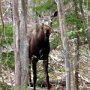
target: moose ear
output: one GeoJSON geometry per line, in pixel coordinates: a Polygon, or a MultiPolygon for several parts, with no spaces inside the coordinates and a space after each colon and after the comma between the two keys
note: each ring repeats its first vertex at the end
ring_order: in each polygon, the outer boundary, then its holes
{"type": "Polygon", "coordinates": [[[54,17],[58,16],[58,11],[55,11],[54,13],[54,17]]]}
{"type": "Polygon", "coordinates": [[[56,11],[52,14],[54,15],[51,15],[52,18],[58,16],[58,11],[56,11]]]}

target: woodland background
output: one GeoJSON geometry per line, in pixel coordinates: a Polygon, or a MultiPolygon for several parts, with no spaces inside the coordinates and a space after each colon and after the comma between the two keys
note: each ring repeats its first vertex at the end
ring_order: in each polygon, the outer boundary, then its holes
{"type": "MultiPolygon", "coordinates": [[[[31,30],[35,29],[35,19],[39,18],[38,17],[36,14],[36,11],[42,15],[48,14],[46,15],[50,16],[55,14],[55,12],[58,12],[58,16],[57,14],[52,20],[52,26],[53,30],[50,37],[50,46],[51,50],[49,56],[49,71],[50,81],[52,85],[52,89],[51,90],[90,90],[90,1],[88,0],[28,0],[25,2],[22,0],[0,0],[0,90],[14,90],[15,84],[15,67],[17,67],[15,62],[15,58],[16,58],[14,53],[15,51],[15,46],[17,43],[15,45],[15,33],[17,36],[17,33],[13,30],[17,29],[18,25],[15,26],[15,21],[13,17],[15,17],[15,12],[14,8],[18,1],[18,10],[19,18],[22,19],[21,22],[25,21],[21,18],[23,18],[23,15],[20,16],[20,14],[22,10],[21,3],[24,2],[24,4],[27,3],[26,5],[25,12],[27,14],[26,17],[27,18],[24,23],[26,22],[27,24],[27,30],[28,32],[31,30]],[[67,77],[69,79],[71,87],[70,89],[67,89],[68,85],[66,88],[66,80],[67,68],[66,66],[68,66],[69,70],[70,78],[67,77]],[[69,58],[66,57],[64,52],[66,48],[67,51],[68,49],[69,58]],[[59,5],[61,5],[63,13],[61,17],[60,15],[61,11],[59,11],[59,5]],[[64,34],[67,34],[64,36],[63,37],[62,32],[65,30],[64,34]],[[68,37],[67,38],[65,42],[64,43],[64,37],[68,37]],[[64,20],[61,22],[65,23],[60,25],[61,20],[64,20]],[[66,61],[69,59],[69,62],[66,61]]],[[[37,70],[38,68],[38,75],[37,86],[40,87],[38,88],[42,90],[45,88],[42,88],[42,82],[45,78],[44,73],[43,75],[42,61],[40,61],[39,60],[37,70]]],[[[22,23],[20,27],[25,28],[25,27],[22,23]]],[[[29,90],[27,89],[20,89],[23,90],[29,90]]],[[[22,36],[24,35],[23,33],[22,36]]],[[[27,54],[26,52],[25,55],[27,54]]]]}

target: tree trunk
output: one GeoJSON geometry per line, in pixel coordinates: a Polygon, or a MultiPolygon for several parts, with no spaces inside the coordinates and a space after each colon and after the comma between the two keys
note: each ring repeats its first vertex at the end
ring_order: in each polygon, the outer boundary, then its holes
{"type": "Polygon", "coordinates": [[[87,5],[87,14],[86,19],[87,17],[86,22],[86,26],[87,24],[86,31],[87,29],[86,34],[88,43],[89,49],[90,51],[90,26],[89,22],[90,20],[89,16],[90,12],[88,12],[89,10],[89,0],[86,1],[87,5]]]}
{"type": "MultiPolygon", "coordinates": [[[[79,90],[79,83],[78,79],[79,67],[79,32],[78,34],[79,27],[77,21],[76,22],[76,30],[75,28],[76,32],[75,30],[76,33],[74,41],[75,47],[74,48],[75,56],[75,60],[74,64],[75,68],[75,90],[79,90]]],[[[75,13],[77,20],[79,19],[78,8],[78,1],[77,0],[73,0],[74,4],[75,13]]]]}
{"type": "Polygon", "coordinates": [[[67,32],[65,24],[65,15],[63,11],[63,5],[62,0],[56,0],[57,4],[58,11],[59,19],[60,27],[61,33],[61,37],[64,51],[65,64],[66,78],[66,90],[71,90],[71,82],[70,69],[70,63],[69,52],[69,48],[68,44],[67,40],[68,42],[67,37],[67,32]]]}
{"type": "Polygon", "coordinates": [[[2,56],[2,49],[0,44],[0,77],[2,77],[2,62],[1,64],[2,56]]]}
{"type": "Polygon", "coordinates": [[[28,66],[29,62],[27,61],[29,60],[28,57],[29,59],[28,54],[29,56],[28,49],[28,45],[29,47],[27,36],[27,1],[23,0],[21,0],[21,9],[20,22],[21,22],[20,25],[20,53],[21,67],[21,76],[22,74],[21,79],[21,85],[23,85],[27,86],[28,82],[28,66]]]}
{"type": "Polygon", "coordinates": [[[2,13],[2,0],[0,0],[0,11],[1,23],[2,28],[1,29],[1,33],[2,33],[0,37],[0,77],[2,77],[2,81],[4,82],[4,80],[2,76],[2,42],[1,44],[3,37],[4,39],[5,34],[4,29],[4,21],[2,13]]]}
{"type": "Polygon", "coordinates": [[[3,18],[4,20],[2,13],[2,4],[1,0],[0,1],[0,14],[2,25],[2,36],[1,37],[5,36],[4,27],[4,22],[3,18]]]}
{"type": "Polygon", "coordinates": [[[14,5],[13,10],[13,31],[14,39],[14,43],[15,47],[14,48],[15,62],[15,88],[16,86],[15,90],[20,90],[21,80],[21,68],[20,55],[20,51],[19,53],[20,48],[20,44],[19,39],[20,41],[19,30],[20,32],[19,27],[20,23],[19,19],[18,6],[18,0],[13,0],[13,7],[14,5]]]}
{"type": "Polygon", "coordinates": [[[29,62],[27,61],[29,61],[28,57],[29,59],[28,54],[29,56],[28,49],[28,45],[29,47],[27,36],[27,1],[23,0],[17,1],[19,0],[14,0],[13,6],[14,4],[13,12],[14,10],[13,19],[13,28],[14,38],[15,50],[14,48],[15,56],[15,82],[16,86],[15,90],[19,90],[23,89],[19,87],[26,87],[28,83],[28,66],[29,62]],[[20,4],[18,8],[18,3],[20,4]],[[19,10],[20,12],[17,11],[19,10]],[[20,7],[20,11],[19,9],[20,7]]]}
{"type": "MultiPolygon", "coordinates": [[[[0,77],[2,76],[1,72],[2,74],[2,68],[1,70],[2,66],[1,68],[2,64],[1,66],[2,62],[1,64],[2,56],[2,49],[1,45],[2,35],[0,37],[0,77]]],[[[0,16],[2,20],[2,15],[1,4],[1,0],[0,1],[0,16]]],[[[4,26],[3,28],[4,24],[3,26],[3,20],[2,22],[2,33],[4,29],[4,26]]]]}

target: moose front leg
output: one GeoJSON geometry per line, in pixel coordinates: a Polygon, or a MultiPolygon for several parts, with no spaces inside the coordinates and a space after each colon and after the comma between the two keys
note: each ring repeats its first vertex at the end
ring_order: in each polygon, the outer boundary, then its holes
{"type": "Polygon", "coordinates": [[[51,87],[49,81],[48,68],[48,58],[47,60],[43,60],[43,65],[45,73],[46,78],[46,82],[47,90],[49,90],[51,87]]]}
{"type": "Polygon", "coordinates": [[[37,60],[35,58],[32,63],[33,75],[33,84],[34,90],[36,90],[36,86],[37,74],[37,69],[36,71],[37,64],[37,60]]]}
{"type": "Polygon", "coordinates": [[[30,62],[29,69],[29,83],[31,87],[32,85],[31,74],[31,64],[30,62]]]}

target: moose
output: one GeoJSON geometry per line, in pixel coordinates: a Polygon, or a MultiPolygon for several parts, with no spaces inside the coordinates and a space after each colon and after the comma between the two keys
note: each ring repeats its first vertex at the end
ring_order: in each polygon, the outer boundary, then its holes
{"type": "MultiPolygon", "coordinates": [[[[57,10],[56,12],[49,16],[49,17],[47,16],[43,17],[43,20],[42,17],[37,11],[36,14],[36,15],[40,17],[41,18],[43,22],[42,23],[40,22],[42,24],[38,24],[38,20],[36,24],[36,29],[34,30],[33,31],[30,37],[29,44],[29,55],[30,63],[32,64],[33,76],[33,84],[34,90],[36,90],[36,86],[37,74],[37,69],[36,71],[37,67],[37,64],[38,60],[43,60],[43,65],[45,73],[46,78],[46,82],[47,90],[48,90],[52,87],[51,86],[49,82],[48,67],[48,58],[50,50],[49,36],[50,36],[52,28],[51,29],[52,25],[52,19],[58,15],[58,14],[57,10]]],[[[31,74],[30,76],[30,84],[31,82],[31,74]]]]}
{"type": "Polygon", "coordinates": [[[33,86],[34,90],[36,90],[36,86],[37,74],[37,69],[36,71],[37,67],[37,64],[38,60],[43,60],[43,65],[45,73],[46,78],[46,82],[47,90],[51,89],[50,88],[49,78],[48,71],[48,56],[50,51],[50,47],[49,38],[51,31],[51,26],[49,25],[47,25],[43,23],[40,25],[37,24],[36,26],[36,30],[32,31],[32,32],[29,42],[29,54],[30,62],[32,66],[33,74],[33,86]]]}

